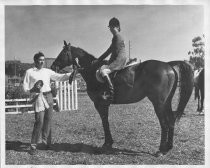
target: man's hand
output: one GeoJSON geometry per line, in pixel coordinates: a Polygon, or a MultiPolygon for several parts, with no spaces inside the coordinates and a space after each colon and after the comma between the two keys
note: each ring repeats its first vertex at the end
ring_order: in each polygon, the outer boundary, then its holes
{"type": "Polygon", "coordinates": [[[93,65],[91,66],[94,66],[98,64],[99,62],[97,59],[95,60],[93,60],[91,64],[93,65]]]}

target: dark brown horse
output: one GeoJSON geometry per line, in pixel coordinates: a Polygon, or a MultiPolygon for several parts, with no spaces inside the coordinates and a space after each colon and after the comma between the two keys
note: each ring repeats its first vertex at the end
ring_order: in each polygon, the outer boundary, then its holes
{"type": "MultiPolygon", "coordinates": [[[[165,154],[173,147],[173,142],[175,121],[180,119],[187,103],[191,95],[193,87],[193,73],[190,65],[182,61],[166,63],[154,60],[150,60],[129,67],[119,71],[113,80],[115,91],[114,100],[112,104],[123,104],[134,103],[139,101],[146,97],[151,101],[153,105],[161,126],[161,140],[159,150],[156,154],[157,156],[165,154]],[[171,104],[173,96],[177,87],[178,80],[178,76],[173,66],[178,66],[180,74],[180,100],[177,111],[172,111],[172,107],[171,104]],[[133,81],[133,85],[129,86],[126,82],[129,81],[133,81]]],[[[96,71],[103,63],[103,62],[96,65],[92,63],[96,58],[80,48],[74,47],[64,41],[64,47],[54,62],[51,67],[54,70],[58,70],[73,64],[76,68],[80,67],[79,72],[87,83],[87,92],[90,98],[94,103],[96,109],[101,117],[105,135],[105,142],[103,145],[103,149],[111,149],[113,142],[109,126],[108,118],[109,104],[105,104],[101,99],[101,92],[104,91],[104,84],[97,81],[96,76],[96,71]]]]}
{"type": "Polygon", "coordinates": [[[194,80],[195,94],[195,100],[198,99],[198,102],[197,111],[201,113],[203,111],[204,95],[204,67],[197,75],[195,72],[194,76],[194,80]]]}

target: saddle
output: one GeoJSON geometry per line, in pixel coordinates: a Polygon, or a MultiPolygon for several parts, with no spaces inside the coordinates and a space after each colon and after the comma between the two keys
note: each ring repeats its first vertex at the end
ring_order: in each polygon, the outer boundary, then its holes
{"type": "MultiPolygon", "coordinates": [[[[126,65],[123,69],[113,71],[113,72],[109,74],[111,80],[114,86],[125,85],[132,88],[134,83],[135,75],[135,68],[137,64],[138,66],[139,62],[137,62],[130,64],[126,65]]],[[[100,82],[103,82],[103,79],[99,73],[98,74],[96,73],[97,80],[100,82]]]]}

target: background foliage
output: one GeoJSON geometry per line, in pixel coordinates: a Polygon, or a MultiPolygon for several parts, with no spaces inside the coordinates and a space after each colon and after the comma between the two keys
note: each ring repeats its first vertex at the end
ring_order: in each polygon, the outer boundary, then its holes
{"type": "Polygon", "coordinates": [[[194,67],[194,69],[204,68],[204,64],[205,50],[205,44],[204,40],[205,36],[203,34],[202,38],[201,36],[198,36],[192,39],[192,45],[193,49],[192,50],[188,52],[188,54],[190,57],[189,61],[194,67]]]}

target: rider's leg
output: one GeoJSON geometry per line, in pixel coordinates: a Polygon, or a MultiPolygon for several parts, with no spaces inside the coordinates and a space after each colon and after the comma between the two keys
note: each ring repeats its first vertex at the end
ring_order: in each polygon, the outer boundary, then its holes
{"type": "Polygon", "coordinates": [[[114,88],[110,78],[108,74],[104,76],[104,80],[105,80],[108,86],[109,91],[111,96],[113,96],[114,92],[114,88]]]}
{"type": "Polygon", "coordinates": [[[103,68],[102,70],[101,68],[101,74],[103,78],[104,79],[106,84],[107,84],[108,88],[108,96],[107,94],[108,97],[106,98],[113,100],[114,93],[114,89],[113,85],[109,76],[109,73],[111,73],[111,70],[107,68],[103,68]]]}

